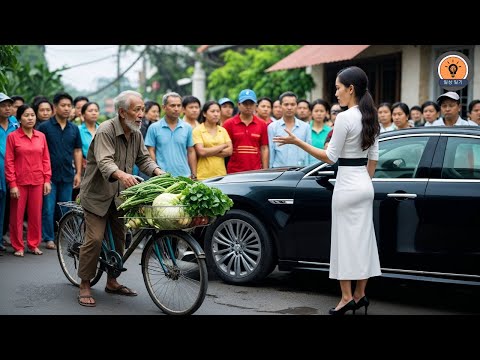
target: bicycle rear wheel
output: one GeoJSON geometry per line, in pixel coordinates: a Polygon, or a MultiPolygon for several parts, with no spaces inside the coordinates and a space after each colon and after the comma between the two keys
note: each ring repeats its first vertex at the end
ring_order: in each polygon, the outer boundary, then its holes
{"type": "MultiPolygon", "coordinates": [[[[80,284],[81,280],[78,276],[79,252],[79,247],[83,244],[85,236],[85,223],[83,213],[76,211],[70,211],[61,218],[57,234],[57,253],[61,268],[68,280],[74,285],[78,287],[80,284]]],[[[95,285],[100,279],[103,272],[100,268],[100,261],[97,267],[97,272],[93,279],[91,279],[91,286],[95,285]]]]}
{"type": "Polygon", "coordinates": [[[194,238],[182,231],[167,231],[156,234],[148,241],[142,253],[142,273],[147,290],[154,303],[165,313],[171,315],[188,315],[194,313],[202,304],[206,295],[208,284],[207,268],[204,254],[201,248],[194,238]]]}

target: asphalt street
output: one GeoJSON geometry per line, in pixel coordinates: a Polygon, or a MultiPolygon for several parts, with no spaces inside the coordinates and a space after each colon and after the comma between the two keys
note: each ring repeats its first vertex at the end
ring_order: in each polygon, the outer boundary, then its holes
{"type": "MultiPolygon", "coordinates": [[[[70,284],[64,275],[59,264],[56,251],[42,248],[44,254],[40,256],[26,253],[24,258],[13,257],[11,248],[0,257],[0,315],[163,315],[150,298],[143,282],[140,265],[141,250],[137,249],[124,265],[128,270],[119,277],[119,282],[133,288],[140,294],[136,298],[109,294],[104,291],[106,274],[92,290],[98,306],[91,308],[80,306],[77,302],[78,288],[70,284]]],[[[210,277],[208,291],[204,302],[194,315],[326,315],[330,307],[335,306],[340,292],[336,281],[330,280],[327,273],[290,273],[275,271],[266,280],[259,284],[247,286],[236,286],[226,284],[214,276],[210,277]]],[[[479,314],[478,302],[480,298],[478,287],[408,281],[385,278],[376,278],[371,280],[368,289],[371,304],[368,314],[375,315],[462,315],[479,314]]]]}

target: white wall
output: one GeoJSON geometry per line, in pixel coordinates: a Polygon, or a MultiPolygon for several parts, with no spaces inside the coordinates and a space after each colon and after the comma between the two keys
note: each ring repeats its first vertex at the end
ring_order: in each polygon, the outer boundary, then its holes
{"type": "Polygon", "coordinates": [[[403,46],[402,57],[401,80],[401,84],[400,101],[405,103],[410,106],[418,104],[420,96],[419,92],[420,88],[421,68],[420,46],[406,45],[408,46],[403,46]]]}
{"type": "Polygon", "coordinates": [[[474,48],[473,55],[473,66],[474,68],[473,73],[473,77],[471,80],[473,85],[472,94],[472,100],[479,99],[480,99],[480,45],[476,45],[474,48]]]}
{"type": "Polygon", "coordinates": [[[311,75],[313,79],[315,84],[311,91],[311,95],[309,101],[311,101],[317,99],[323,99],[324,93],[323,91],[324,87],[324,64],[319,64],[321,65],[316,65],[312,66],[311,75]]]}

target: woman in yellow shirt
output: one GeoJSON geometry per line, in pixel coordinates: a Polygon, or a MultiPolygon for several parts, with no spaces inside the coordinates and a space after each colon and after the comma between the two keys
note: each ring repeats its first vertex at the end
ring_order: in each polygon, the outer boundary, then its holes
{"type": "Polygon", "coordinates": [[[226,170],[224,158],[231,156],[233,150],[232,143],[227,131],[222,127],[218,125],[220,118],[220,105],[215,101],[209,101],[204,104],[198,121],[202,124],[193,129],[193,140],[198,160],[197,165],[197,180],[203,180],[212,177],[226,175],[226,170]]]}

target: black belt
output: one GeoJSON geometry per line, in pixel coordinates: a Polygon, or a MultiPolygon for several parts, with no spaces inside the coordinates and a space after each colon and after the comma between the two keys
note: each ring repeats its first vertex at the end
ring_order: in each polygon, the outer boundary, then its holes
{"type": "Polygon", "coordinates": [[[368,159],[366,158],[339,158],[338,161],[338,165],[341,166],[363,166],[367,165],[368,161],[368,159]]]}

